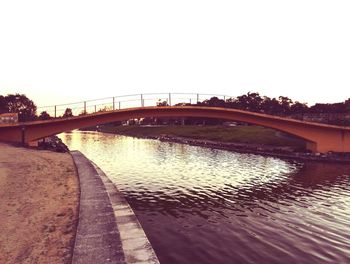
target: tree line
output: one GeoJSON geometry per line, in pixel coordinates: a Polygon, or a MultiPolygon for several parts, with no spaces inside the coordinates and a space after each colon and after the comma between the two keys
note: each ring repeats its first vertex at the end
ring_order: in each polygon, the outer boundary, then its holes
{"type": "MultiPolygon", "coordinates": [[[[37,114],[37,108],[36,104],[25,95],[23,94],[9,94],[5,96],[0,95],[0,114],[5,113],[18,113],[19,121],[21,122],[39,120],[48,120],[52,118],[45,110],[38,115],[37,114]]],[[[64,117],[68,117],[73,116],[72,110],[69,108],[67,108],[63,116],[64,117]]]]}
{"type": "Polygon", "coordinates": [[[302,103],[298,101],[294,101],[289,98],[284,96],[280,96],[277,98],[272,98],[265,96],[260,96],[260,94],[256,92],[252,93],[248,92],[248,93],[237,97],[231,98],[224,100],[217,97],[213,97],[209,99],[202,102],[199,102],[195,105],[203,106],[224,107],[250,111],[255,112],[264,113],[274,115],[286,115],[314,113],[350,113],[350,98],[342,103],[335,103],[331,104],[317,103],[310,107],[306,103],[302,103]]]}
{"type": "MultiPolygon", "coordinates": [[[[262,96],[256,92],[249,92],[246,94],[224,100],[217,97],[213,97],[207,100],[193,104],[182,103],[176,105],[191,105],[217,107],[222,107],[231,108],[249,111],[269,114],[274,115],[280,115],[289,116],[297,114],[306,114],[310,113],[321,114],[350,113],[350,98],[343,102],[339,103],[327,104],[317,103],[314,105],[309,107],[306,103],[302,103],[298,101],[294,101],[288,97],[280,96],[277,98],[271,98],[266,96],[262,96]]],[[[4,96],[0,95],[0,113],[19,113],[19,121],[46,120],[53,118],[45,111],[37,114],[37,107],[33,101],[28,98],[23,94],[11,94],[4,96]]],[[[68,108],[64,112],[63,117],[68,117],[73,116],[72,109],[68,108]]],[[[167,105],[167,102],[159,102],[157,106],[163,106],[167,105]]]]}

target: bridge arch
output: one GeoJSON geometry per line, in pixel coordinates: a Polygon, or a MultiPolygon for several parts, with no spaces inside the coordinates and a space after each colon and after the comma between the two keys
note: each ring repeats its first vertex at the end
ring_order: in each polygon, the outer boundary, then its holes
{"type": "Polygon", "coordinates": [[[80,116],[42,121],[29,122],[13,125],[0,126],[0,141],[24,142],[28,143],[45,137],[80,128],[118,121],[126,120],[135,118],[156,117],[191,117],[216,118],[234,121],[244,122],[274,129],[299,137],[307,141],[307,148],[315,152],[326,152],[330,151],[343,152],[350,152],[350,128],[302,121],[263,114],[228,108],[212,107],[186,106],[164,106],[160,107],[142,107],[102,112],[80,116]]]}

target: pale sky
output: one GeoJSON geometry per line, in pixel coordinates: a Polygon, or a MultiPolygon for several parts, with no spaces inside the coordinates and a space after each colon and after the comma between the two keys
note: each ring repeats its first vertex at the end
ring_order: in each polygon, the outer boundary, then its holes
{"type": "Polygon", "coordinates": [[[184,92],[225,94],[237,96],[250,91],[273,97],[282,95],[311,104],[318,102],[338,102],[350,98],[350,1],[297,0],[289,1],[231,1],[180,1],[102,1],[47,1],[0,1],[0,94],[23,93],[35,101],[38,106],[63,103],[126,94],[154,92],[184,92]]]}

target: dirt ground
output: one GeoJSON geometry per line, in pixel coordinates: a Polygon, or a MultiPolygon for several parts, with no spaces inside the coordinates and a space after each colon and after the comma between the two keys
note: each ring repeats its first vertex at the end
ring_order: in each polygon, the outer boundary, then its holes
{"type": "Polygon", "coordinates": [[[79,187],[74,164],[70,155],[66,153],[59,153],[22,148],[0,143],[0,263],[70,263],[76,230],[78,215],[79,187]]]}

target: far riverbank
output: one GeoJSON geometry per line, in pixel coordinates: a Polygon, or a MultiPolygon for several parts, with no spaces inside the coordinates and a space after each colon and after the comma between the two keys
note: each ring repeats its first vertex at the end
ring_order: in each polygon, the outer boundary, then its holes
{"type": "Polygon", "coordinates": [[[232,127],[224,126],[122,126],[104,125],[97,128],[100,132],[117,134],[141,138],[145,138],[191,145],[206,147],[217,149],[223,149],[243,153],[250,153],[289,159],[308,160],[314,161],[337,162],[350,162],[350,153],[329,153],[325,154],[315,153],[311,153],[305,149],[306,144],[304,140],[267,128],[256,126],[236,126],[232,127]]]}

